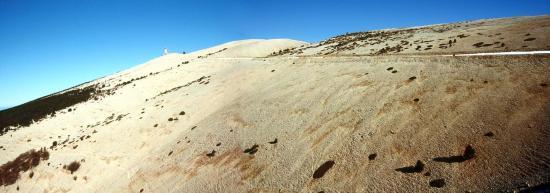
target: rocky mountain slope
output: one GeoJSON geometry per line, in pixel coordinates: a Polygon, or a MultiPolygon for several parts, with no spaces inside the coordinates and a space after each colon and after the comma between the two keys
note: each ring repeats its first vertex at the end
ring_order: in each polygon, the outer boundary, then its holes
{"type": "Polygon", "coordinates": [[[86,83],[0,112],[0,188],[0,192],[410,192],[489,192],[539,189],[548,187],[550,176],[550,62],[550,55],[486,56],[451,56],[460,53],[474,53],[490,51],[549,50],[550,15],[475,21],[413,28],[352,33],[311,44],[288,39],[235,41],[188,54],[168,54],[127,70],[86,83]]]}
{"type": "Polygon", "coordinates": [[[522,50],[550,50],[548,33],[550,26],[550,16],[540,16],[538,17],[523,17],[500,19],[493,19],[426,26],[403,29],[395,29],[350,33],[334,37],[322,42],[275,52],[271,55],[296,55],[300,56],[317,55],[391,55],[424,54],[428,55],[439,54],[515,51],[522,50]]]}

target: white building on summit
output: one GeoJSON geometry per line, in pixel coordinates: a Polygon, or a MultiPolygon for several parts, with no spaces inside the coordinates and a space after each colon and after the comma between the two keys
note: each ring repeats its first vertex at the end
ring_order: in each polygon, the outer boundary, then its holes
{"type": "Polygon", "coordinates": [[[163,53],[163,55],[167,55],[168,53],[168,49],[166,48],[164,48],[163,53]]]}

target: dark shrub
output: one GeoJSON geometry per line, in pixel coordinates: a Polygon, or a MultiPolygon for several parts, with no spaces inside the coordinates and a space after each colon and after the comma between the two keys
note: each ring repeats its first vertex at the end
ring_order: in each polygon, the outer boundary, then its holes
{"type": "Polygon", "coordinates": [[[65,169],[70,171],[71,173],[72,174],[79,169],[80,165],[80,163],[76,161],[74,161],[72,162],[68,165],[64,167],[65,169]]]}
{"type": "MultiPolygon", "coordinates": [[[[80,89],[70,90],[54,94],[37,99],[18,106],[0,111],[0,136],[7,132],[9,126],[28,126],[33,122],[41,120],[49,115],[54,115],[56,111],[72,106],[78,103],[84,102],[94,97],[93,95],[98,92],[94,85],[80,89]]],[[[69,112],[73,110],[70,108],[69,112]]]]}
{"type": "MultiPolygon", "coordinates": [[[[24,172],[30,169],[39,165],[40,161],[49,159],[49,153],[46,148],[42,148],[37,151],[33,149],[24,153],[20,154],[17,158],[4,164],[0,166],[0,185],[7,186],[15,183],[20,177],[20,172],[24,172]]],[[[32,178],[34,174],[32,171],[28,176],[32,178]]]]}

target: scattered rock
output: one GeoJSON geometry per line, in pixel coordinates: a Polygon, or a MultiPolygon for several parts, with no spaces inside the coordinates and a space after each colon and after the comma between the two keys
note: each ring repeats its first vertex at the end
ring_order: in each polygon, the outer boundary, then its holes
{"type": "Polygon", "coordinates": [[[255,154],[258,150],[259,145],[255,144],[250,148],[248,148],[244,150],[244,153],[247,153],[251,155],[255,154]]]}
{"type": "Polygon", "coordinates": [[[464,160],[468,160],[474,158],[475,156],[475,151],[471,145],[468,145],[465,150],[463,154],[463,156],[464,160]]]}
{"type": "Polygon", "coordinates": [[[275,72],[275,70],[271,70],[271,72],[275,72]]]}
{"type": "Polygon", "coordinates": [[[216,146],[220,146],[221,144],[222,143],[217,143],[216,146]]]}
{"type": "Polygon", "coordinates": [[[173,151],[170,151],[168,154],[168,156],[172,155],[173,151]]]}
{"type": "Polygon", "coordinates": [[[399,71],[396,70],[394,70],[390,73],[395,73],[399,71]]]}
{"type": "Polygon", "coordinates": [[[540,83],[540,86],[545,87],[549,86],[548,85],[547,83],[540,83]]]}
{"type": "Polygon", "coordinates": [[[377,154],[375,153],[371,154],[368,156],[369,161],[370,160],[374,160],[377,156],[377,154]]]}
{"type": "Polygon", "coordinates": [[[277,137],[276,139],[275,137],[274,141],[267,142],[270,144],[276,144],[278,141],[277,137]]]}
{"type": "Polygon", "coordinates": [[[422,172],[425,166],[425,165],[422,161],[418,160],[414,166],[409,166],[396,169],[396,171],[398,171],[404,173],[418,173],[422,172]]]}
{"type": "Polygon", "coordinates": [[[185,115],[185,111],[182,111],[178,114],[181,115],[185,115]]]}
{"type": "Polygon", "coordinates": [[[144,191],[143,187],[142,190],[141,188],[139,192],[142,193],[144,191]]]}
{"type": "Polygon", "coordinates": [[[389,71],[393,70],[393,67],[390,67],[385,70],[389,71]]]}
{"type": "Polygon", "coordinates": [[[323,177],[328,170],[332,168],[335,163],[334,161],[330,160],[324,163],[314,172],[313,177],[315,179],[317,179],[323,177]]]}
{"type": "Polygon", "coordinates": [[[532,41],[536,39],[537,38],[528,38],[523,41],[532,41]]]}
{"type": "Polygon", "coordinates": [[[471,159],[475,157],[475,151],[471,145],[468,145],[465,149],[463,155],[457,156],[441,157],[437,157],[433,159],[433,160],[437,162],[454,163],[464,162],[465,161],[471,159]]]}
{"type": "Polygon", "coordinates": [[[33,178],[34,174],[34,172],[32,170],[29,174],[29,178],[33,178]]]}
{"type": "Polygon", "coordinates": [[[416,76],[413,76],[408,79],[411,81],[416,79],[416,76]]]}
{"type": "Polygon", "coordinates": [[[416,98],[412,100],[415,102],[419,102],[419,98],[416,98]]]}
{"type": "Polygon", "coordinates": [[[495,136],[494,135],[494,133],[490,131],[486,133],[485,132],[484,136],[491,137],[495,136]]]}
{"type": "Polygon", "coordinates": [[[168,121],[173,121],[174,119],[173,118],[169,118],[168,121]]]}
{"type": "Polygon", "coordinates": [[[159,124],[154,124],[154,127],[157,127],[158,125],[159,124]]]}
{"type": "Polygon", "coordinates": [[[445,187],[445,180],[443,179],[433,179],[435,180],[431,180],[429,183],[429,184],[431,187],[442,188],[444,185],[445,187]]]}
{"type": "Polygon", "coordinates": [[[215,156],[216,151],[214,150],[212,150],[212,152],[205,154],[209,157],[211,157],[215,156]]]}
{"type": "Polygon", "coordinates": [[[198,126],[195,126],[191,127],[190,131],[191,130],[193,130],[198,126]]]}

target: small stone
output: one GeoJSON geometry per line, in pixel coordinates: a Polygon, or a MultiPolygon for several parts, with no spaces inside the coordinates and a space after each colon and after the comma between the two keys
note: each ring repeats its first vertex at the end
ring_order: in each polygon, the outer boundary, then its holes
{"type": "Polygon", "coordinates": [[[368,156],[369,161],[370,160],[374,160],[377,156],[377,154],[375,153],[371,154],[368,156]]]}
{"type": "Polygon", "coordinates": [[[431,180],[429,183],[429,184],[431,187],[442,188],[444,185],[445,187],[445,180],[443,179],[433,179],[435,180],[431,180]]]}
{"type": "Polygon", "coordinates": [[[475,156],[475,151],[471,145],[468,145],[465,150],[463,156],[464,160],[468,160],[474,158],[475,156]]]}

